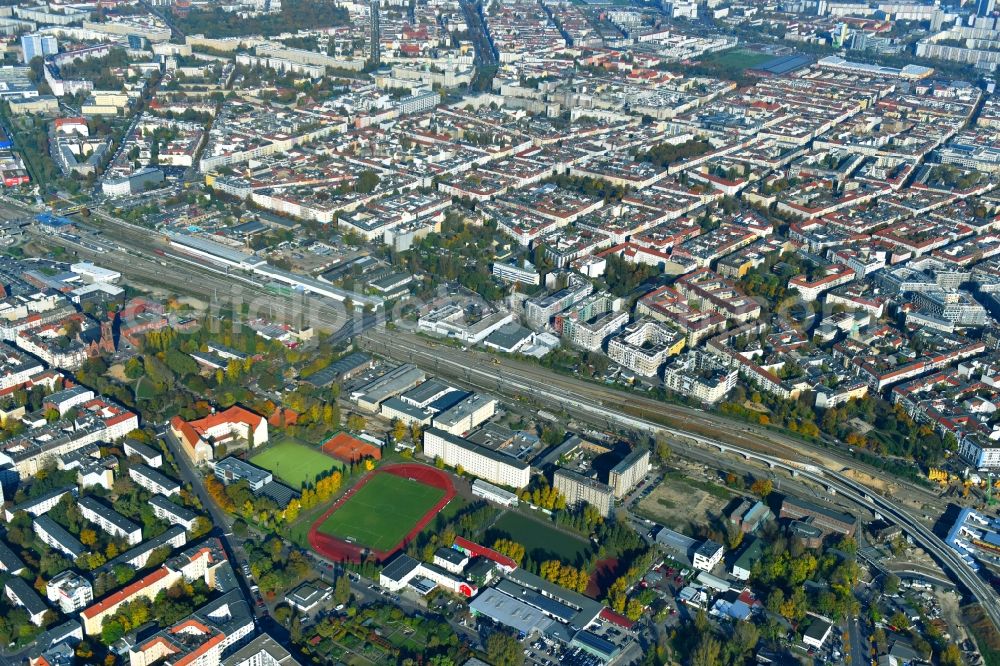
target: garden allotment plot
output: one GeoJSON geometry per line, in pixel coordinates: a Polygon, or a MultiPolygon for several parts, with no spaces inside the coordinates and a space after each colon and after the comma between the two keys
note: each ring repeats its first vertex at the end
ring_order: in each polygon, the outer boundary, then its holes
{"type": "Polygon", "coordinates": [[[445,489],[432,486],[394,474],[376,473],[354,491],[352,495],[323,522],[318,527],[318,532],[340,539],[352,544],[378,551],[387,551],[398,545],[422,518],[426,516],[445,495],[445,489]]]}

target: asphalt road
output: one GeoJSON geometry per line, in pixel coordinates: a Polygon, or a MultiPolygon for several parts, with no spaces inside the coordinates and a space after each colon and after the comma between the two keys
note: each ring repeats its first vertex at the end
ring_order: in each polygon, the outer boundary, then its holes
{"type": "Polygon", "coordinates": [[[847,620],[848,640],[844,642],[845,652],[845,656],[849,654],[851,658],[851,664],[861,666],[870,662],[868,651],[865,647],[867,643],[861,632],[860,624],[857,618],[851,618],[847,620]]]}
{"type": "Polygon", "coordinates": [[[222,544],[238,581],[245,599],[247,599],[258,621],[263,617],[265,609],[257,606],[251,588],[256,583],[250,576],[244,573],[242,566],[247,560],[241,539],[232,532],[232,520],[215,502],[207,493],[201,476],[192,462],[182,450],[180,443],[168,428],[164,427],[156,433],[166,442],[175,462],[182,481],[190,485],[204,508],[209,514],[214,526],[212,534],[218,538],[222,544]]]}
{"type": "MultiPolygon", "coordinates": [[[[719,440],[664,426],[607,408],[603,402],[592,398],[593,390],[575,391],[564,387],[560,377],[551,372],[543,379],[500,372],[494,363],[480,368],[473,353],[461,352],[458,361],[451,358],[453,350],[442,345],[426,348],[431,343],[393,331],[391,336],[379,331],[370,331],[362,337],[373,350],[423,367],[438,374],[450,376],[482,389],[508,396],[528,396],[542,406],[563,411],[582,421],[603,427],[620,428],[652,434],[661,433],[681,437],[694,443],[675,442],[674,449],[682,455],[693,455],[718,446],[719,440]]],[[[1000,603],[994,590],[964,563],[961,558],[925,525],[892,499],[886,499],[835,470],[824,469],[797,451],[791,458],[784,458],[776,449],[772,455],[727,444],[727,448],[733,452],[812,481],[901,527],[942,566],[947,573],[981,604],[996,626],[1000,628],[1000,603]]],[[[698,418],[698,412],[690,416],[692,422],[698,418]]]]}
{"type": "MultiPolygon", "coordinates": [[[[557,374],[534,365],[503,360],[497,366],[488,355],[449,348],[443,344],[430,349],[426,341],[394,331],[390,335],[376,327],[362,336],[374,350],[465,381],[476,386],[509,397],[526,396],[557,411],[565,411],[593,425],[683,436],[710,447],[722,437],[737,452],[800,473],[899,524],[946,569],[959,584],[981,602],[995,624],[1000,628],[1000,604],[992,588],[971,571],[965,563],[930,530],[904,508],[839,473],[844,467],[863,468],[855,461],[847,458],[843,467],[805,474],[801,469],[803,465],[827,466],[812,453],[808,444],[768,431],[759,431],[698,410],[673,406],[557,374]],[[666,427],[632,415],[636,407],[676,419],[679,427],[666,427]]],[[[94,258],[131,276],[163,279],[163,266],[148,254],[158,245],[155,232],[103,218],[115,226],[116,239],[126,250],[101,254],[94,258]]],[[[177,291],[218,289],[248,282],[246,278],[173,260],[169,268],[177,291]]],[[[330,331],[344,327],[343,312],[319,303],[313,316],[327,323],[330,331]]],[[[903,484],[910,493],[921,493],[928,502],[942,501],[922,487],[903,484]]],[[[878,470],[870,471],[874,477],[889,480],[890,476],[878,470]]],[[[836,459],[837,453],[823,450],[823,458],[836,459]]],[[[263,288],[249,286],[249,291],[263,294],[263,288]]]]}
{"type": "Polygon", "coordinates": [[[823,448],[773,431],[755,427],[694,408],[670,404],[581,379],[560,374],[533,363],[494,356],[485,352],[473,350],[466,351],[400,331],[374,331],[363,336],[374,344],[373,350],[416,354],[415,358],[430,356],[435,368],[462,367],[469,378],[474,371],[491,375],[494,390],[519,381],[534,386],[560,389],[565,397],[576,396],[601,405],[610,413],[636,414],[638,409],[668,420],[668,425],[695,434],[719,439],[750,450],[777,455],[798,462],[827,466],[824,458],[840,465],[836,471],[848,468],[862,471],[874,477],[891,481],[905,487],[909,497],[914,498],[941,512],[947,508],[948,500],[931,490],[896,477],[835,450],[823,448]]]}

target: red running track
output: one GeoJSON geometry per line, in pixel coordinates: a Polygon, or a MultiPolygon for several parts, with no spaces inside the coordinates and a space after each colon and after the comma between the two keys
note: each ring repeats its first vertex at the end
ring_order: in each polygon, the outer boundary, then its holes
{"type": "Polygon", "coordinates": [[[330,515],[338,509],[377,474],[388,473],[404,478],[412,478],[424,484],[443,489],[445,494],[414,526],[393,548],[387,551],[369,551],[380,563],[402,548],[430,523],[429,522],[455,497],[456,492],[449,476],[444,472],[434,467],[417,463],[402,463],[384,466],[366,474],[357,484],[334,503],[311,527],[308,536],[309,543],[316,552],[332,561],[361,563],[366,548],[320,532],[318,528],[330,515]]]}

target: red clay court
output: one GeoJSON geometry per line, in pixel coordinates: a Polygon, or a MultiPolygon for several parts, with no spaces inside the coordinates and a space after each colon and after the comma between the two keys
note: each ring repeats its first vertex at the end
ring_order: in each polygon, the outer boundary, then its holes
{"type": "Polygon", "coordinates": [[[321,446],[323,452],[348,464],[355,463],[365,458],[381,459],[381,449],[377,446],[354,437],[344,432],[340,432],[321,446]]]}
{"type": "MultiPolygon", "coordinates": [[[[340,498],[311,526],[308,537],[311,547],[322,556],[337,562],[349,561],[360,563],[367,552],[378,560],[383,561],[406,545],[417,534],[453,499],[456,493],[450,478],[446,473],[433,467],[417,463],[403,463],[385,466],[367,474],[340,498]],[[383,550],[368,548],[362,543],[352,542],[324,531],[324,525],[331,516],[357,496],[368,483],[379,475],[390,475],[439,490],[443,493],[434,505],[424,512],[396,544],[383,550]]],[[[394,506],[399,507],[400,497],[382,496],[378,499],[382,504],[378,511],[392,512],[394,506]]],[[[358,507],[349,504],[345,512],[356,511],[358,507]]]]}

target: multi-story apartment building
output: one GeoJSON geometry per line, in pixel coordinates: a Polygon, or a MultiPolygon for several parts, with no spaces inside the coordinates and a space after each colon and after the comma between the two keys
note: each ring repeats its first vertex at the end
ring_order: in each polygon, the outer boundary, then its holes
{"type": "Polygon", "coordinates": [[[637,447],[610,470],[608,483],[617,498],[621,499],[630,493],[648,474],[650,467],[650,449],[643,447],[637,447]]]}
{"type": "Polygon", "coordinates": [[[824,292],[853,281],[857,276],[854,270],[846,264],[833,263],[823,269],[822,274],[811,279],[807,276],[803,275],[794,276],[789,280],[788,285],[789,290],[795,289],[803,301],[810,302],[815,300],[824,292]]]}
{"type": "Polygon", "coordinates": [[[609,517],[613,511],[614,503],[614,491],[610,486],[601,482],[596,478],[585,476],[574,471],[566,469],[557,469],[553,475],[554,488],[566,498],[567,507],[575,507],[582,503],[589,504],[599,511],[603,517],[609,517]]]}
{"type": "Polygon", "coordinates": [[[683,333],[656,321],[640,319],[627,327],[619,334],[611,338],[608,343],[608,355],[611,360],[639,375],[647,377],[655,376],[668,357],[680,352],[686,342],[686,337],[683,333]]]}
{"type": "Polygon", "coordinates": [[[301,666],[300,662],[294,659],[291,654],[268,634],[261,634],[233,653],[223,661],[223,666],[301,666]]]}
{"type": "Polygon", "coordinates": [[[45,615],[50,609],[37,593],[24,579],[17,577],[12,577],[5,582],[4,591],[6,598],[15,605],[24,608],[27,613],[32,624],[39,626],[43,624],[45,615]]]}
{"type": "Polygon", "coordinates": [[[705,404],[713,404],[721,400],[737,385],[738,370],[722,362],[717,356],[698,350],[697,349],[671,360],[664,369],[664,384],[667,389],[684,396],[694,398],[705,404]]]}
{"type": "Polygon", "coordinates": [[[23,59],[25,63],[29,63],[36,57],[44,57],[58,53],[58,43],[55,37],[51,35],[35,34],[27,34],[21,36],[21,44],[23,59]]]}
{"type": "Polygon", "coordinates": [[[93,443],[116,441],[138,427],[137,415],[100,397],[77,406],[77,417],[71,422],[60,420],[30,430],[6,440],[0,447],[0,466],[13,467],[22,477],[30,477],[55,458],[93,443]]]}
{"type": "Polygon", "coordinates": [[[593,294],[555,317],[555,328],[565,340],[578,347],[591,351],[600,351],[606,339],[621,330],[628,322],[629,317],[628,312],[622,309],[621,299],[617,299],[606,293],[593,294]]]}
{"type": "Polygon", "coordinates": [[[492,274],[502,281],[510,283],[518,283],[532,285],[536,285],[540,284],[540,273],[530,264],[526,262],[521,266],[500,262],[494,262],[492,266],[492,274]]]}
{"type": "Polygon", "coordinates": [[[154,494],[149,501],[155,516],[160,519],[166,521],[172,525],[178,525],[189,531],[193,528],[198,517],[198,514],[169,500],[166,496],[159,494],[154,494]]]}
{"type": "Polygon", "coordinates": [[[85,607],[93,601],[93,589],[91,583],[84,577],[72,571],[65,571],[51,578],[46,584],[46,596],[52,602],[58,604],[63,613],[68,614],[85,607]]]}
{"type": "Polygon", "coordinates": [[[0,343],[0,391],[24,384],[33,376],[43,371],[44,367],[40,362],[28,354],[6,343],[0,343]]]}
{"type": "Polygon", "coordinates": [[[33,522],[33,530],[42,542],[54,549],[63,553],[73,560],[84,554],[87,550],[79,540],[74,537],[47,515],[40,515],[33,522]]]}
{"type": "MultiPolygon", "coordinates": [[[[63,322],[57,322],[35,329],[21,331],[15,341],[20,348],[38,357],[50,367],[69,369],[78,368],[88,357],[88,349],[80,340],[67,338],[63,333],[63,322]]],[[[83,317],[73,317],[78,320],[83,317]]]]}
{"type": "Polygon", "coordinates": [[[232,590],[174,625],[163,629],[146,640],[135,643],[129,650],[129,666],[149,666],[162,663],[181,664],[195,666],[220,666],[225,656],[248,642],[254,631],[253,614],[239,590],[232,590]]]}
{"type": "Polygon", "coordinates": [[[47,410],[50,409],[57,411],[60,417],[64,416],[72,409],[77,406],[88,402],[92,400],[96,397],[94,391],[83,386],[77,385],[58,391],[47,396],[43,402],[43,408],[47,410]]]}
{"type": "Polygon", "coordinates": [[[579,280],[562,289],[547,295],[529,299],[525,302],[524,309],[525,317],[529,326],[538,329],[546,327],[555,315],[585,298],[593,292],[593,285],[590,281],[579,280]]]}
{"type": "Polygon", "coordinates": [[[129,468],[129,476],[137,484],[153,493],[157,493],[168,496],[176,494],[180,492],[180,484],[176,481],[145,465],[141,464],[135,464],[129,468]]]}
{"type": "Polygon", "coordinates": [[[644,316],[668,323],[687,333],[687,346],[692,347],[702,340],[724,330],[727,322],[725,317],[718,312],[692,307],[687,298],[671,287],[665,286],[648,293],[637,301],[635,312],[637,317],[644,316]]]}
{"type": "Polygon", "coordinates": [[[700,309],[717,312],[728,319],[740,322],[746,322],[756,319],[760,316],[760,305],[741,292],[733,282],[706,268],[702,268],[678,279],[675,284],[677,291],[690,299],[700,300],[700,309]]]}
{"type": "Polygon", "coordinates": [[[187,544],[187,533],[184,528],[179,525],[174,525],[161,534],[145,541],[107,562],[96,572],[100,573],[113,571],[116,565],[125,565],[137,569],[145,567],[152,554],[159,548],[169,547],[177,548],[187,544]]]}
{"type": "Polygon", "coordinates": [[[960,441],[959,453],[963,460],[978,470],[1000,470],[1000,447],[989,440],[985,441],[979,438],[966,436],[960,441]]]}
{"type": "Polygon", "coordinates": [[[397,106],[401,115],[413,114],[432,109],[442,101],[439,93],[435,91],[425,91],[412,94],[399,100],[397,106]]]}
{"type": "Polygon", "coordinates": [[[78,506],[83,517],[87,520],[95,524],[111,536],[123,538],[130,545],[136,545],[142,541],[142,528],[138,525],[92,496],[85,496],[78,501],[78,506]]]}
{"type": "Polygon", "coordinates": [[[76,488],[71,486],[68,486],[54,489],[37,497],[26,500],[19,504],[6,508],[4,513],[5,521],[10,522],[17,513],[24,512],[31,516],[36,517],[46,513],[58,504],[64,495],[71,494],[75,496],[78,492],[76,488]]]}
{"type": "Polygon", "coordinates": [[[943,290],[934,290],[930,291],[916,292],[911,294],[911,300],[925,312],[936,318],[959,327],[974,327],[986,325],[988,318],[986,309],[974,299],[969,292],[962,290],[947,291],[943,290]]]}
{"type": "Polygon", "coordinates": [[[433,458],[440,458],[446,464],[453,467],[462,466],[466,472],[490,482],[509,487],[520,488],[527,486],[530,480],[530,466],[521,460],[473,443],[465,439],[436,428],[429,428],[423,433],[424,454],[433,458]]]}
{"type": "Polygon", "coordinates": [[[216,539],[209,539],[193,546],[181,553],[170,558],[159,568],[142,578],[87,607],[80,613],[86,635],[94,635],[100,632],[105,619],[114,615],[123,604],[141,598],[152,601],[161,592],[183,580],[190,582],[201,578],[210,589],[216,587],[216,571],[227,560],[221,543],[216,539]]]}
{"type": "Polygon", "coordinates": [[[157,468],[162,465],[162,454],[158,451],[149,446],[133,441],[129,440],[122,443],[124,453],[128,456],[135,456],[139,458],[146,464],[151,467],[157,468]]]}
{"type": "Polygon", "coordinates": [[[22,559],[6,544],[0,541],[0,570],[12,576],[17,576],[27,568],[22,559]]]}

